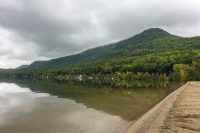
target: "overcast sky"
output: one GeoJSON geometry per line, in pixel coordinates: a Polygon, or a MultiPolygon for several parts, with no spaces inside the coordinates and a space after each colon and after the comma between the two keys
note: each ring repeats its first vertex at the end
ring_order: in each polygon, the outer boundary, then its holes
{"type": "Polygon", "coordinates": [[[200,35],[200,0],[0,0],[0,68],[11,68],[30,63],[36,60],[44,60],[76,53],[94,47],[129,37],[148,28],[155,27],[162,28],[170,33],[182,36],[195,36],[200,35]]]}

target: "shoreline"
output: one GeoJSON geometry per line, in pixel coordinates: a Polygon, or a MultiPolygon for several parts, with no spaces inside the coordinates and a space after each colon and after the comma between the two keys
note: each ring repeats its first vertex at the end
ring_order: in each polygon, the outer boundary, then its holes
{"type": "Polygon", "coordinates": [[[173,106],[174,102],[178,99],[178,97],[182,92],[190,83],[191,82],[187,82],[187,83],[183,85],[173,92],[171,93],[147,112],[138,119],[131,124],[130,125],[123,133],[148,133],[147,129],[148,130],[152,130],[150,131],[154,133],[159,133],[160,131],[159,127],[162,127],[164,124],[164,122],[167,118],[168,114],[173,106]]]}

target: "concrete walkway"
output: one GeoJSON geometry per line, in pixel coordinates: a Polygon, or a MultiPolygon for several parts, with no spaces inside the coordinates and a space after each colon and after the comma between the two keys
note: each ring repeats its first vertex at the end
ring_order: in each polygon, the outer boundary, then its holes
{"type": "Polygon", "coordinates": [[[126,133],[200,133],[200,82],[188,82],[188,83],[184,85],[174,92],[172,93],[152,109],[134,123],[127,129],[126,133]]]}

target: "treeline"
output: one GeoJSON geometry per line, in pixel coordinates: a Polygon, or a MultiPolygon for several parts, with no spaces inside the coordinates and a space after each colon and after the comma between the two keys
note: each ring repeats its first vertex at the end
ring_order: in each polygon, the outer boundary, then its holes
{"type": "Polygon", "coordinates": [[[88,75],[95,74],[105,74],[103,75],[109,74],[113,74],[117,72],[121,72],[123,73],[130,72],[135,73],[139,72],[146,73],[144,72],[155,73],[164,73],[168,74],[172,71],[174,63],[175,64],[182,64],[180,63],[187,64],[191,64],[193,60],[194,61],[200,57],[200,51],[192,51],[188,50],[190,51],[184,51],[170,52],[155,54],[150,54],[142,56],[138,56],[123,58],[112,59],[108,60],[94,61],[90,63],[82,63],[74,65],[61,68],[54,69],[50,69],[50,70],[53,74],[55,72],[59,74],[65,74],[69,75],[84,74],[88,75]]]}
{"type": "Polygon", "coordinates": [[[199,51],[187,51],[183,52],[180,52],[160,54],[159,55],[155,54],[146,56],[139,58],[134,57],[134,59],[131,57],[122,59],[118,59],[102,62],[104,61],[91,63],[75,65],[69,67],[48,69],[29,69],[25,68],[21,69],[12,69],[8,70],[0,71],[0,78],[5,78],[28,79],[45,79],[68,80],[91,81],[98,81],[96,80],[105,81],[124,81],[122,80],[131,81],[141,80],[152,81],[169,81],[167,80],[177,81],[200,80],[200,64],[199,51]]]}
{"type": "Polygon", "coordinates": [[[185,81],[200,80],[200,63],[195,61],[193,61],[192,64],[175,64],[173,67],[173,74],[172,72],[169,76],[170,80],[185,81]]]}
{"type": "Polygon", "coordinates": [[[56,79],[61,80],[70,80],[89,81],[99,81],[104,82],[109,81],[107,82],[118,81],[137,81],[141,80],[148,81],[168,81],[168,76],[166,74],[152,73],[145,72],[145,73],[140,72],[136,73],[128,72],[125,73],[121,72],[117,72],[114,74],[101,74],[83,75],[68,75],[60,74],[55,77],[56,79]]]}

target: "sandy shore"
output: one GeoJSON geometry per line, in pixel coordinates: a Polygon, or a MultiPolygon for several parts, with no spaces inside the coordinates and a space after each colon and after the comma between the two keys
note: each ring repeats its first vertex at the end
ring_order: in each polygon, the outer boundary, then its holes
{"type": "Polygon", "coordinates": [[[184,85],[172,93],[163,100],[148,112],[140,118],[129,127],[125,133],[199,133],[200,131],[200,82],[188,82],[188,83],[184,85]]]}

